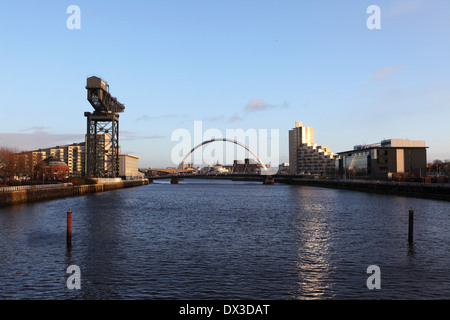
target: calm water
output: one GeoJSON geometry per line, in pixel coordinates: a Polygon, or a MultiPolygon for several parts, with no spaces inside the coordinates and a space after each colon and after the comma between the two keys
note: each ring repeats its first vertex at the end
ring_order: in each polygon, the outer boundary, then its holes
{"type": "Polygon", "coordinates": [[[278,184],[269,186],[254,182],[185,180],[179,186],[160,181],[146,186],[101,193],[93,195],[0,208],[0,299],[450,299],[450,206],[448,202],[362,193],[349,191],[278,184]],[[69,290],[66,285],[68,265],[78,265],[81,271],[81,290],[69,290]],[[378,265],[381,271],[381,289],[369,290],[366,285],[369,265],[378,265]],[[68,251],[66,245],[66,212],[69,207],[73,210],[73,247],[68,251]],[[408,209],[415,208],[415,238],[412,247],[407,240],[408,209]]]}

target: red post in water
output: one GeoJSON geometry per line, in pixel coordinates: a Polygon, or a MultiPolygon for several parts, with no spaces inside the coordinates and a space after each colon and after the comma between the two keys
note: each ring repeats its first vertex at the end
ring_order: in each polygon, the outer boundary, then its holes
{"type": "Polygon", "coordinates": [[[72,238],[72,213],[69,207],[69,211],[67,213],[67,246],[71,246],[72,238]]]}

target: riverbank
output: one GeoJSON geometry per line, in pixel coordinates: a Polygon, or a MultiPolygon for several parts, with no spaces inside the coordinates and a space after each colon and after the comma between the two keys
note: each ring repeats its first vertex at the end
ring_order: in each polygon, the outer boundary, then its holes
{"type": "Polygon", "coordinates": [[[309,179],[285,178],[276,178],[276,182],[285,183],[295,185],[303,185],[319,187],[334,188],[358,191],[405,196],[432,199],[450,201],[450,184],[428,183],[402,182],[378,181],[352,180],[331,180],[309,179]]]}
{"type": "Polygon", "coordinates": [[[150,182],[146,179],[139,180],[124,180],[119,182],[101,183],[86,185],[73,185],[67,184],[55,185],[51,185],[47,188],[32,186],[26,189],[15,188],[18,190],[0,192],[0,207],[22,203],[25,203],[44,200],[48,200],[74,196],[80,196],[95,193],[109,191],[124,188],[146,185],[150,182]]]}

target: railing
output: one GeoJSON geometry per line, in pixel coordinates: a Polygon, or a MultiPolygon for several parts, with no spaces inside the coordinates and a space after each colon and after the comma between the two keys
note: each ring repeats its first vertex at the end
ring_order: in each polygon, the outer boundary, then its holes
{"type": "Polygon", "coordinates": [[[64,187],[71,187],[74,185],[71,183],[64,183],[60,184],[53,184],[33,185],[14,186],[6,187],[2,187],[0,188],[0,192],[22,191],[25,190],[45,189],[57,188],[64,187]]]}
{"type": "Polygon", "coordinates": [[[94,180],[99,184],[114,183],[118,183],[122,182],[122,179],[120,178],[92,178],[92,180],[94,180]]]}

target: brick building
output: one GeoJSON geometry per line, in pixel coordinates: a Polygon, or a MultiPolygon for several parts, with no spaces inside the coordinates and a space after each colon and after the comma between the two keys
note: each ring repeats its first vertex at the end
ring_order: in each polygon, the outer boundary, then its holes
{"type": "Polygon", "coordinates": [[[52,157],[48,157],[42,161],[42,171],[45,176],[43,177],[47,180],[62,180],[68,178],[69,178],[69,166],[64,162],[58,159],[56,159],[52,157]]]}

